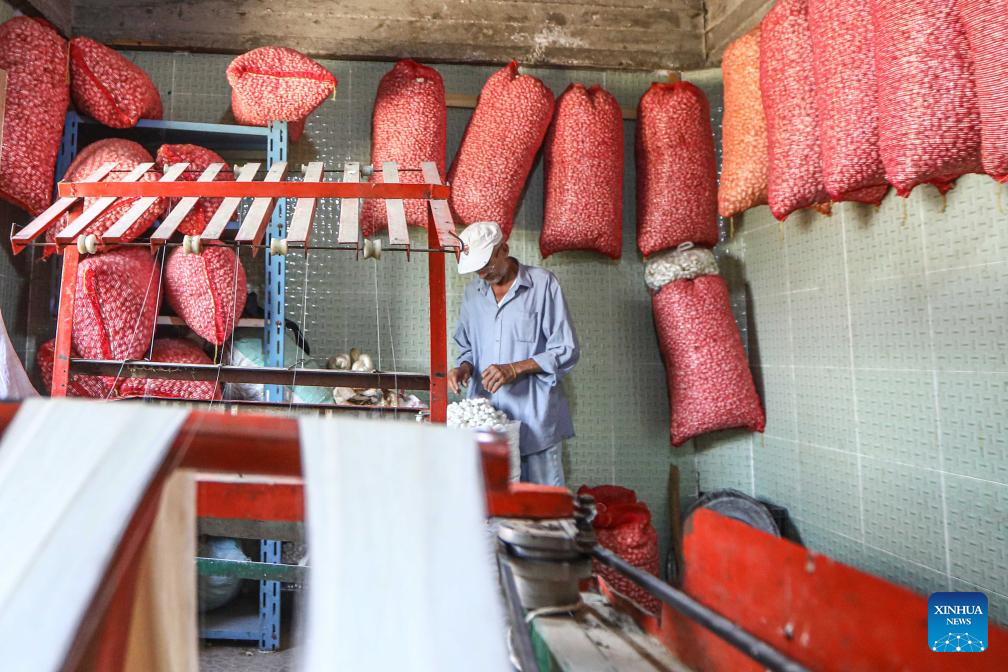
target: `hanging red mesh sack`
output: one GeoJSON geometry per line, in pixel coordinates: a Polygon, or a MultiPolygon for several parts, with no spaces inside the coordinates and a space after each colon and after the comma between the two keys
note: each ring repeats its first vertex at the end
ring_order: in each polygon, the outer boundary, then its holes
{"type": "Polygon", "coordinates": [[[334,94],[337,84],[336,78],[319,63],[292,49],[270,46],[252,50],[234,59],[227,68],[227,79],[232,88],[232,109],[237,123],[264,127],[271,121],[301,122],[288,127],[290,139],[297,140],[303,130],[303,121],[328,97],[334,94]]]}
{"type": "Polygon", "coordinates": [[[741,427],[761,432],[765,424],[765,415],[754,385],[745,350],[731,309],[728,289],[723,279],[712,272],[711,264],[697,258],[703,253],[713,264],[713,256],[708,250],[675,250],[651,260],[646,271],[646,280],[653,291],[652,305],[660,349],[665,366],[671,415],[670,432],[673,445],[678,446],[695,436],[717,430],[741,427]]]}
{"type": "MultiPolygon", "coordinates": [[[[221,398],[221,387],[213,382],[206,382],[160,379],[147,379],[131,378],[123,381],[120,387],[121,396],[205,400],[217,400],[221,398]]],[[[185,364],[213,364],[212,360],[194,342],[184,339],[159,339],[154,342],[150,360],[154,362],[163,362],[185,364]]]]}
{"type": "MultiPolygon", "coordinates": [[[[213,163],[221,163],[225,165],[215,176],[215,181],[234,181],[234,174],[226,161],[214,151],[196,145],[186,144],[171,145],[167,143],[158,149],[156,160],[158,169],[163,171],[169,164],[188,163],[187,169],[178,177],[176,181],[196,181],[200,174],[213,163]]],[[[178,229],[183,234],[200,235],[222,202],[222,198],[205,197],[197,200],[194,206],[182,221],[178,229]]],[[[169,204],[173,207],[178,203],[176,199],[169,204]]]]}
{"type": "Polygon", "coordinates": [[[729,45],[724,54],[722,64],[724,99],[722,130],[722,167],[718,192],[719,215],[726,218],[737,215],[753,207],[767,203],[767,138],[766,123],[760,91],[760,28],[758,26],[729,45]]]}
{"type": "Polygon", "coordinates": [[[718,242],[717,215],[717,178],[715,153],[707,99],[698,87],[686,82],[654,83],[639,101],[635,152],[637,172],[637,241],[640,250],[644,257],[691,240],[697,244],[712,246],[718,242]]]}
{"type": "Polygon", "coordinates": [[[1005,49],[1008,44],[1008,3],[1003,0],[957,0],[959,15],[966,32],[974,72],[977,100],[981,123],[981,153],[983,170],[1001,182],[1008,181],[1008,74],[1005,69],[1005,49]]]}
{"type": "Polygon", "coordinates": [[[158,269],[150,252],[141,248],[119,248],[106,253],[84,257],[79,263],[73,318],[73,346],[84,358],[120,360],[142,358],[153,336],[160,292],[158,269]]]}
{"type": "Polygon", "coordinates": [[[51,203],[55,163],[69,100],[69,88],[66,69],[67,43],[55,30],[42,22],[26,17],[15,17],[0,25],[0,68],[7,72],[6,102],[0,151],[0,197],[33,215],[38,215],[51,203]]]}
{"type": "Polygon", "coordinates": [[[177,248],[168,256],[164,271],[166,299],[172,308],[196,334],[216,345],[222,345],[230,336],[234,328],[236,317],[242,314],[247,296],[246,274],[236,255],[229,247],[213,246],[206,249],[200,254],[188,254],[181,248],[177,248]]]}
{"type": "Polygon", "coordinates": [[[74,103],[78,110],[105,125],[115,128],[129,128],[135,126],[140,119],[162,119],[163,109],[159,92],[148,74],[141,68],[114,50],[87,37],[78,37],[70,40],[71,91],[74,103]]]}
{"type": "Polygon", "coordinates": [[[873,27],[870,13],[865,3],[858,0],[808,0],[808,22],[812,48],[816,106],[819,128],[823,183],[828,194],[835,201],[846,200],[848,194],[871,187],[886,189],[885,172],[879,150],[873,27]]]}
{"type": "MultiPolygon", "coordinates": [[[[402,60],[383,76],[377,90],[372,120],[371,161],[376,170],[372,182],[382,182],[382,162],[391,161],[398,163],[400,183],[421,183],[425,181],[420,170],[422,161],[436,163],[440,179],[444,180],[447,114],[443,79],[436,70],[410,60],[402,60]]],[[[382,199],[365,199],[361,211],[361,224],[363,235],[369,237],[387,228],[386,206],[382,199]]],[[[428,206],[426,200],[404,200],[407,225],[426,228],[428,220],[428,206]]]]}
{"type": "Polygon", "coordinates": [[[955,179],[966,173],[981,172],[980,145],[980,119],[966,34],[955,6],[956,0],[937,0],[922,2],[914,0],[872,0],[870,4],[874,28],[880,148],[887,179],[903,197],[919,184],[931,184],[944,192],[951,188],[955,179]]]}
{"type": "Polygon", "coordinates": [[[621,109],[615,97],[597,85],[587,88],[580,84],[571,84],[557,101],[555,115],[544,144],[544,220],[540,240],[541,255],[545,258],[556,252],[571,250],[595,251],[617,260],[621,256],[622,238],[623,126],[621,109]]]}
{"type": "MultiPolygon", "coordinates": [[[[659,569],[659,557],[657,535],[651,521],[650,511],[646,504],[637,501],[635,491],[618,486],[603,485],[592,488],[585,486],[579,487],[578,494],[589,494],[595,497],[597,513],[593,525],[599,543],[636,567],[657,576],[659,569]]],[[[658,599],[616,570],[593,560],[593,572],[601,577],[615,590],[633,600],[656,615],[660,610],[660,604],[658,599]]]]}
{"type": "Polygon", "coordinates": [[[499,224],[506,239],[510,234],[514,215],[537,152],[548,129],[554,108],[554,96],[550,89],[534,76],[519,74],[517,63],[513,61],[489,78],[484,86],[447,178],[452,186],[450,204],[456,219],[466,226],[477,221],[493,221],[499,224]]]}
{"type": "MultiPolygon", "coordinates": [[[[98,141],[87,146],[78,154],[68,169],[64,181],[80,181],[86,179],[104,164],[109,162],[116,163],[116,169],[101,181],[105,182],[119,181],[138,165],[155,161],[141,145],[131,141],[113,138],[98,141]]],[[[113,226],[130,208],[139,197],[120,197],[98,217],[85,228],[81,235],[95,234],[99,236],[113,226]]],[[[168,199],[160,198],[124,233],[124,242],[134,240],[150,227],[164,213],[168,199]]],[[[50,242],[54,241],[57,233],[67,227],[76,215],[62,215],[55,226],[49,230],[47,237],[50,242]]],[[[145,173],[139,181],[157,181],[162,175],[153,167],[145,173]]],[[[98,199],[89,197],[84,199],[84,208],[88,207],[98,199]]],[[[48,246],[45,255],[53,254],[53,248],[48,246]]]]}
{"type": "MultiPolygon", "coordinates": [[[[109,387],[103,378],[97,376],[71,375],[67,390],[68,396],[91,398],[109,398],[109,387]]],[[[36,362],[39,368],[43,382],[47,391],[51,392],[54,366],[55,344],[55,339],[51,339],[40,346],[36,354],[36,362]]],[[[79,354],[71,347],[71,358],[79,358],[79,354]]]]}

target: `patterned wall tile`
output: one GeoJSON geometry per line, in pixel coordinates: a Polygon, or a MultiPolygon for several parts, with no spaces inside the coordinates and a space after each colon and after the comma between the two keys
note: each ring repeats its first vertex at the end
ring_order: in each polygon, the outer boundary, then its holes
{"type": "Polygon", "coordinates": [[[849,367],[851,352],[847,313],[847,298],[842,284],[822,288],[792,291],[790,295],[791,326],[794,365],[815,366],[849,367]]]}
{"type": "Polygon", "coordinates": [[[1008,256],[1008,188],[996,186],[988,176],[967,175],[957,180],[955,188],[947,194],[945,203],[931,190],[915,190],[914,197],[921,191],[920,198],[924,204],[922,218],[926,244],[926,260],[928,272],[1004,261],[1008,256]]]}
{"type": "Polygon", "coordinates": [[[907,200],[891,196],[884,200],[879,208],[865,204],[843,203],[838,208],[843,221],[848,272],[850,278],[856,281],[869,281],[917,274],[921,271],[923,246],[922,227],[916,214],[911,212],[907,200]]]}
{"type": "Polygon", "coordinates": [[[785,234],[774,221],[757,227],[748,227],[741,232],[744,253],[746,261],[745,273],[747,281],[755,295],[761,296],[788,291],[788,268],[784,242],[785,234]]]}
{"type": "Polygon", "coordinates": [[[765,435],[788,440],[795,440],[797,435],[795,408],[795,392],[792,367],[761,366],[753,369],[753,376],[757,391],[764,406],[766,417],[765,435]]]}
{"type": "Polygon", "coordinates": [[[850,305],[855,366],[861,368],[926,369],[931,367],[931,351],[926,286],[923,274],[913,276],[893,278],[873,281],[852,277],[850,288],[850,305]]]}
{"type": "Polygon", "coordinates": [[[948,510],[949,539],[952,575],[977,585],[989,588],[1004,595],[1008,595],[1008,526],[1004,525],[1008,517],[1008,485],[952,475],[946,475],[946,498],[948,510]]]}
{"type": "Polygon", "coordinates": [[[857,453],[854,406],[852,396],[853,387],[849,369],[808,367],[795,366],[794,371],[794,385],[796,405],[797,438],[800,442],[857,453]]]}
{"type": "Polygon", "coordinates": [[[843,225],[841,216],[827,216],[805,210],[789,218],[784,229],[790,291],[836,288],[843,288],[845,284],[843,234],[843,225]]]}
{"type": "Polygon", "coordinates": [[[861,570],[905,587],[925,597],[933,592],[948,590],[948,582],[947,575],[870,545],[865,545],[863,556],[854,564],[861,570]]]}
{"type": "Polygon", "coordinates": [[[801,503],[799,451],[797,443],[764,435],[753,435],[753,468],[756,496],[787,508],[792,517],[802,517],[801,503]]]}
{"type": "Polygon", "coordinates": [[[794,520],[803,544],[810,550],[820,553],[840,562],[851,565],[856,565],[864,556],[863,544],[857,539],[838,533],[832,529],[803,518],[794,520]]]}
{"type": "Polygon", "coordinates": [[[861,539],[860,504],[857,473],[857,457],[852,454],[800,444],[799,453],[801,496],[801,508],[803,520],[810,521],[835,532],[856,539],[861,539]]]}
{"type": "Polygon", "coordinates": [[[963,373],[939,372],[938,377],[939,405],[941,409],[941,426],[944,463],[940,467],[949,472],[1008,484],[1008,373],[963,373]]]}
{"type": "Polygon", "coordinates": [[[940,572],[946,571],[945,539],[945,524],[940,479],[937,471],[896,464],[887,461],[864,458],[862,462],[863,502],[866,543],[940,572]]]}
{"type": "Polygon", "coordinates": [[[732,488],[753,495],[753,478],[751,457],[753,450],[753,434],[743,430],[726,430],[721,432],[713,432],[694,439],[695,452],[699,475],[699,487],[702,492],[709,492],[724,488],[732,488]]]}
{"type": "Polygon", "coordinates": [[[754,365],[771,366],[791,366],[793,351],[789,316],[791,295],[786,293],[762,294],[753,289],[748,302],[749,313],[748,318],[748,339],[750,360],[754,365]]]}
{"type": "Polygon", "coordinates": [[[933,374],[929,371],[897,371],[870,369],[856,369],[855,376],[860,443],[862,452],[868,456],[939,469],[938,459],[939,453],[934,393],[933,374]]]}
{"type": "Polygon", "coordinates": [[[939,369],[965,371],[1008,371],[1008,348],[1004,347],[1008,340],[1008,262],[936,273],[928,275],[928,288],[930,294],[936,363],[939,369]]]}
{"type": "Polygon", "coordinates": [[[972,592],[979,591],[983,592],[988,596],[989,613],[988,613],[990,621],[998,623],[1003,627],[1008,627],[1008,596],[1003,595],[958,579],[953,577],[952,582],[952,590],[957,591],[972,592]]]}

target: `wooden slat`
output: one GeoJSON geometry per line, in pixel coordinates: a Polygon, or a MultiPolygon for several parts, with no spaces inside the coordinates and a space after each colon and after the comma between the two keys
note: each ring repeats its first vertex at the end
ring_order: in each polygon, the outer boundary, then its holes
{"type": "MultiPolygon", "coordinates": [[[[239,243],[258,245],[264,237],[266,225],[275,207],[276,199],[268,198],[255,198],[234,240],[239,243]]],[[[271,166],[263,182],[280,182],[286,174],[287,166],[287,161],[280,161],[271,166]]],[[[255,256],[256,250],[252,250],[255,256]]]]}
{"type": "MultiPolygon", "coordinates": [[[[317,198],[299,198],[296,204],[288,231],[287,239],[288,243],[298,243],[307,247],[311,233],[311,225],[317,205],[317,198]]],[[[322,162],[310,162],[304,172],[304,181],[321,181],[324,166],[322,162]]]]}
{"type": "MultiPolygon", "coordinates": [[[[217,240],[241,203],[241,197],[231,197],[224,200],[202,233],[201,238],[208,240],[217,240]]],[[[251,182],[260,167],[261,163],[253,162],[244,165],[239,171],[235,181],[240,182],[251,182]]]]}
{"type": "MultiPolygon", "coordinates": [[[[156,248],[168,241],[198,201],[200,197],[183,197],[171,211],[151,237],[150,241],[152,248],[156,248]]],[[[221,163],[211,163],[195,181],[200,182],[210,182],[214,181],[219,172],[224,168],[225,164],[221,163]]]]}
{"type": "MultiPolygon", "coordinates": [[[[338,239],[338,244],[359,244],[359,210],[360,200],[356,198],[341,198],[338,239]]],[[[347,162],[344,167],[343,182],[347,183],[360,181],[360,165],[356,162],[347,162]]]]}
{"type": "MultiPolygon", "coordinates": [[[[42,213],[11,238],[14,255],[23,250],[26,245],[50,229],[58,217],[71,207],[74,202],[78,200],[77,197],[65,197],[59,199],[51,205],[42,213]]],[[[85,182],[97,182],[101,180],[117,167],[115,162],[104,163],[97,171],[86,178],[85,182]]]]}
{"type": "MultiPolygon", "coordinates": [[[[102,241],[108,243],[119,243],[132,226],[159,200],[155,197],[145,197],[137,200],[125,214],[109,229],[101,236],[102,241]]],[[[189,163],[179,163],[169,166],[165,171],[159,182],[171,182],[177,179],[188,167],[189,163]]]]}
{"type": "MultiPolygon", "coordinates": [[[[57,245],[65,245],[74,241],[79,234],[118,199],[114,197],[101,197],[89,207],[65,229],[56,236],[57,245]]],[[[138,165],[123,178],[121,182],[137,182],[149,169],[155,166],[153,162],[138,165]]]]}
{"type": "MultiPolygon", "coordinates": [[[[451,235],[456,231],[447,200],[437,200],[431,199],[429,203],[438,235],[438,239],[442,249],[459,247],[459,241],[451,235]]],[[[431,184],[441,184],[441,179],[436,166],[433,162],[423,162],[421,166],[424,182],[431,184]]]]}
{"type": "MultiPolygon", "coordinates": [[[[410,240],[405,216],[404,203],[399,199],[385,199],[388,224],[389,241],[393,245],[404,245],[409,246],[410,240]]],[[[382,169],[383,181],[387,184],[399,184],[399,177],[397,165],[393,162],[383,162],[382,169]]]]}

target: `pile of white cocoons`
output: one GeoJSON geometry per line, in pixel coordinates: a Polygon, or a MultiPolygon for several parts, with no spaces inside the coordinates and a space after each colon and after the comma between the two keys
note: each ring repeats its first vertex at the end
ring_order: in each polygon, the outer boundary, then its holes
{"type": "Polygon", "coordinates": [[[502,411],[495,409],[488,399],[480,397],[452,403],[447,407],[447,425],[451,427],[488,429],[496,431],[504,431],[509,419],[507,415],[502,411]]]}

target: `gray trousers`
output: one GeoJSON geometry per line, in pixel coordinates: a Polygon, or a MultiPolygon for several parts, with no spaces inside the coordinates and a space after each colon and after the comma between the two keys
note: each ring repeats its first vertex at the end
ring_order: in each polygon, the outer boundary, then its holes
{"type": "Polygon", "coordinates": [[[524,482],[558,486],[566,486],[562,462],[562,451],[563,443],[561,442],[542,451],[521,457],[521,481],[524,482]]]}

